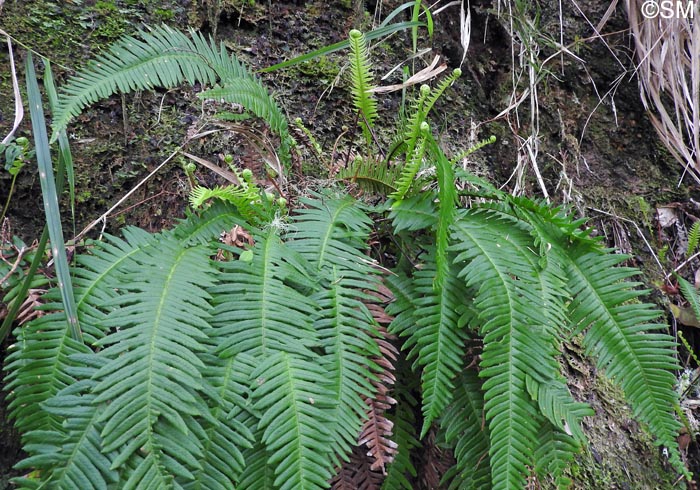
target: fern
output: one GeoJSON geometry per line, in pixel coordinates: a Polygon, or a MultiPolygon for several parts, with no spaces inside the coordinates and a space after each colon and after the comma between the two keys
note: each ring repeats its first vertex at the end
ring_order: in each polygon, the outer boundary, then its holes
{"type": "Polygon", "coordinates": [[[71,118],[75,117],[88,105],[119,92],[124,93],[158,87],[173,88],[185,82],[193,85],[197,82],[212,86],[221,84],[199,94],[200,98],[215,98],[237,103],[267,121],[270,126],[281,138],[280,157],[285,164],[290,162],[289,149],[291,138],[289,134],[287,121],[274,100],[256,78],[245,69],[234,56],[228,54],[223,44],[217,49],[215,42],[194,31],[190,31],[191,39],[181,32],[166,26],[152,28],[149,32],[139,31],[138,37],[127,36],[113,44],[107,52],[88,64],[86,68],[70,79],[60,92],[53,120],[54,135],[66,128],[71,118]]]}
{"type": "Polygon", "coordinates": [[[348,167],[340,170],[337,175],[337,179],[355,184],[363,190],[375,194],[389,194],[397,190],[396,181],[401,167],[381,164],[372,159],[368,159],[357,157],[353,161],[348,167]]]}
{"type": "Polygon", "coordinates": [[[364,35],[358,30],[354,29],[349,32],[350,52],[350,71],[353,102],[360,118],[359,123],[363,130],[367,143],[371,143],[371,129],[377,116],[377,103],[371,91],[372,87],[372,76],[368,54],[368,49],[364,35]]]}
{"type": "Polygon", "coordinates": [[[686,256],[689,257],[694,254],[697,247],[700,242],[700,221],[695,221],[688,232],[688,243],[687,247],[686,256]]]}
{"type": "MultiPolygon", "coordinates": [[[[354,163],[344,177],[391,194],[395,202],[370,208],[340,191],[309,195],[291,215],[282,218],[258,187],[241,173],[238,187],[193,190],[192,204],[215,200],[202,211],[192,212],[172,230],[153,235],[132,227],[89,247],[73,268],[77,310],[86,344],[73,341],[57,288],[46,294],[45,315],[18,330],[5,367],[11,415],[21,433],[27,457],[17,468],[38,470],[15,480],[25,488],[224,489],[328,489],[336,467],[344,467],[334,486],[377,487],[390,459],[384,488],[409,488],[416,473],[410,449],[446,444],[452,448],[457,462],[442,478],[448,488],[522,489],[532,471],[568,487],[565,468],[586,441],[580,422],[593,411],[570,394],[558,361],[561,341],[577,334],[600,369],[622,387],[635,415],[649,427],[677,470],[683,471],[675,436],[680,426],[671,413],[675,405],[673,341],[656,321],[660,313],[638,299],[645,293],[628,281],[638,271],[620,266],[626,256],[611,254],[564,210],[522,197],[511,197],[455,166],[431,136],[426,118],[438,98],[460,74],[457,69],[433,90],[422,86],[400,144],[407,157],[405,166],[377,165],[372,158],[354,163]],[[395,353],[383,328],[386,323],[412,366],[401,369],[395,413],[383,416],[395,402],[390,394],[395,353]],[[376,301],[390,302],[371,254],[381,257],[400,255],[387,281],[395,298],[383,311],[376,301]],[[241,225],[255,240],[246,251],[216,241],[221,231],[241,225]],[[368,211],[392,222],[391,239],[378,235],[368,211]],[[416,179],[421,167],[436,169],[416,179]],[[393,421],[398,453],[390,439],[393,421]],[[463,208],[459,196],[475,202],[463,208]],[[368,418],[368,407],[382,411],[368,418]]],[[[193,32],[189,37],[165,27],[122,40],[65,88],[55,115],[55,132],[90,103],[116,92],[198,81],[214,86],[201,95],[240,102],[280,134],[283,153],[289,144],[286,119],[260,83],[222,47],[193,32]]],[[[368,142],[376,111],[365,41],[358,31],[351,32],[353,93],[368,142]]],[[[678,278],[685,295],[697,299],[691,285],[678,278]]],[[[433,487],[441,471],[428,467],[433,487]]]]}
{"type": "Polygon", "coordinates": [[[450,481],[449,488],[491,488],[489,451],[490,435],[487,427],[483,427],[482,420],[484,405],[481,381],[474,370],[466,369],[459,375],[455,396],[450,406],[446,411],[441,422],[446,442],[454,445],[454,453],[457,463],[444,477],[443,481],[450,481]]]}

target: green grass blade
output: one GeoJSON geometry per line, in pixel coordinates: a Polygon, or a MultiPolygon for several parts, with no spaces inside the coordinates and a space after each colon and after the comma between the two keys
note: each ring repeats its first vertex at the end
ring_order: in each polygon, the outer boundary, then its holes
{"type": "Polygon", "coordinates": [[[76,340],[80,341],[82,337],[79,326],[71,279],[62,231],[56,186],[54,179],[47,131],[41,97],[31,54],[29,52],[26,62],[26,71],[27,89],[33,133],[45,211],[54,260],[56,272],[67,319],[71,328],[72,337],[76,340]]]}
{"type": "MultiPolygon", "coordinates": [[[[61,194],[63,186],[59,180],[63,179],[64,171],[68,181],[70,201],[70,205],[73,228],[73,233],[75,236],[75,185],[74,168],[72,156],[67,135],[65,130],[61,130],[58,134],[59,150],[59,169],[57,173],[57,181],[56,185],[58,194],[61,194]]],[[[52,115],[56,111],[58,104],[57,94],[49,60],[44,59],[45,66],[44,79],[44,86],[49,100],[49,104],[52,115]]]]}
{"type": "MultiPolygon", "coordinates": [[[[266,68],[259,70],[260,73],[270,72],[289,67],[304,62],[345,49],[350,48],[349,40],[345,40],[319,49],[305,54],[301,56],[282,62],[266,68]]],[[[411,21],[392,24],[387,26],[380,27],[365,34],[365,39],[368,41],[384,37],[397,32],[410,28],[424,26],[425,24],[421,22],[415,22],[411,21]]]]}

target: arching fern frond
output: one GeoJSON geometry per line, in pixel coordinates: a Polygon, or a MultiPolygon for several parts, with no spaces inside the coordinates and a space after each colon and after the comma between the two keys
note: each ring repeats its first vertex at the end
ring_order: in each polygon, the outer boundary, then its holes
{"type": "Polygon", "coordinates": [[[552,354],[554,339],[551,328],[547,327],[549,319],[540,307],[532,307],[543,303],[537,269],[530,265],[538,261],[531,248],[532,238],[508,220],[500,219],[492,212],[462,212],[453,227],[453,249],[459,253],[455,260],[464,264],[461,273],[467,285],[477,290],[474,302],[484,340],[480,376],[487,378],[483,385],[486,417],[491,435],[490,455],[493,487],[498,489],[523,486],[527,475],[526,468],[532,462],[530,448],[534,447],[538,429],[533,420],[537,413],[533,404],[527,402],[526,376],[531,376],[544,382],[558,373],[558,366],[552,354]]]}
{"type": "Polygon", "coordinates": [[[382,163],[370,158],[364,158],[358,157],[351,162],[348,167],[341,169],[336,176],[337,179],[356,185],[361,189],[368,192],[383,195],[387,195],[397,190],[396,183],[401,167],[382,163]]]}
{"type": "Polygon", "coordinates": [[[198,81],[207,84],[215,83],[218,77],[216,68],[210,63],[217,60],[208,60],[198,51],[196,46],[184,33],[166,26],[152,28],[151,32],[140,31],[137,37],[127,36],[113,44],[108,52],[98,57],[68,82],[60,91],[57,109],[53,121],[54,132],[65,129],[70,119],[76,116],[87,106],[101,99],[119,92],[126,93],[136,90],[146,90],[159,86],[169,88],[174,87],[186,81],[192,85],[198,81]]]}
{"type": "Polygon", "coordinates": [[[675,381],[673,370],[679,368],[673,354],[674,339],[662,332],[667,326],[655,323],[661,314],[649,304],[636,302],[644,292],[633,290],[629,287],[636,284],[623,281],[639,273],[633,269],[619,266],[627,257],[623,255],[604,254],[599,250],[592,250],[588,247],[568,250],[571,260],[566,271],[569,278],[569,287],[574,299],[570,306],[570,318],[576,332],[585,332],[584,343],[586,351],[597,359],[597,363],[607,376],[619,383],[636,417],[647,424],[657,439],[655,443],[668,448],[670,460],[679,471],[683,469],[675,438],[681,424],[669,414],[669,409],[678,403],[678,394],[673,388],[675,381]]]}
{"type": "Polygon", "coordinates": [[[318,346],[318,337],[313,325],[313,319],[310,314],[318,310],[318,306],[310,296],[314,286],[305,269],[306,265],[296,252],[282,242],[276,231],[270,228],[264,235],[260,235],[253,250],[252,261],[235,260],[221,263],[221,284],[212,288],[211,292],[215,297],[212,323],[218,342],[217,353],[225,358],[244,352],[256,359],[262,359],[277,352],[283,351],[310,358],[314,358],[311,348],[318,346]]]}
{"type": "MultiPolygon", "coordinates": [[[[16,465],[17,470],[35,468],[46,474],[44,479],[52,484],[51,488],[66,490],[78,488],[88,490],[101,490],[118,482],[118,473],[110,468],[111,462],[109,455],[101,454],[102,438],[100,434],[103,424],[98,422],[100,412],[92,402],[95,397],[90,391],[96,384],[91,377],[104,362],[93,354],[73,355],[73,362],[76,367],[70,369],[72,375],[79,380],[60,391],[55,396],[44,403],[43,409],[52,414],[59,420],[65,420],[59,429],[51,431],[43,430],[31,431],[26,434],[25,450],[33,454],[16,465]]],[[[23,484],[25,488],[38,488],[38,481],[28,478],[17,478],[14,482],[23,484]]]]}
{"type": "Polygon", "coordinates": [[[332,438],[331,448],[338,455],[345,458],[354,446],[366,415],[365,398],[372,398],[375,390],[371,382],[380,368],[368,359],[373,355],[380,355],[375,339],[377,332],[372,315],[362,301],[369,299],[364,290],[376,289],[378,280],[376,273],[363,253],[369,233],[369,218],[351,197],[335,198],[328,196],[315,196],[314,200],[305,199],[301,201],[306,207],[300,209],[294,219],[289,243],[319,274],[320,288],[313,297],[319,306],[319,311],[313,321],[325,353],[319,361],[324,365],[336,405],[330,410],[329,418],[335,422],[327,429],[332,438]]]}
{"type": "Polygon", "coordinates": [[[77,116],[84,108],[93,103],[116,93],[127,93],[137,90],[148,90],[156,87],[173,88],[185,82],[192,85],[198,82],[211,86],[218,82],[220,86],[201,92],[198,97],[212,97],[240,104],[246,109],[264,119],[281,138],[280,157],[283,162],[289,163],[289,147],[291,139],[285,118],[274,100],[256,77],[248,72],[235,57],[227,52],[222,43],[218,49],[212,38],[208,42],[201,34],[190,31],[191,39],[183,33],[167,26],[153,27],[150,32],[140,31],[137,37],[127,36],[113,44],[108,52],[91,61],[85,69],[69,79],[68,83],[61,89],[53,121],[54,135],[66,128],[71,118],[77,116]]]}
{"type": "Polygon", "coordinates": [[[457,268],[450,268],[443,280],[443,287],[435,289],[434,284],[437,273],[434,252],[429,255],[423,268],[415,273],[408,290],[400,291],[395,287],[401,283],[394,280],[389,282],[398,301],[386,310],[397,317],[390,327],[390,332],[407,338],[404,347],[409,349],[409,359],[415,359],[414,367],[421,369],[422,405],[424,420],[421,432],[422,438],[429,429],[433,421],[438,418],[450,402],[454,392],[453,380],[463,366],[462,350],[466,336],[466,330],[460,320],[463,314],[464,302],[468,295],[463,282],[457,276],[457,268]],[[401,296],[408,294],[412,301],[401,300],[401,296]]]}
{"type": "MultiPolygon", "coordinates": [[[[65,314],[48,314],[32,322],[16,332],[17,341],[10,349],[5,368],[8,373],[5,388],[8,392],[10,417],[14,419],[18,429],[23,433],[33,430],[49,430],[55,427],[57,420],[54,414],[35,408],[74,382],[74,378],[69,373],[69,369],[74,366],[71,355],[90,352],[89,348],[72,340],[67,322],[63,321],[65,314]]],[[[105,241],[95,245],[96,249],[93,255],[80,255],[77,260],[81,266],[73,270],[76,303],[85,341],[92,344],[105,335],[100,325],[106,315],[103,305],[118,295],[108,284],[119,268],[140,253],[140,248],[149,244],[152,236],[134,228],[126,228],[124,232],[127,242],[107,236],[105,241]]],[[[48,312],[62,310],[59,297],[51,291],[43,297],[48,302],[42,307],[48,312]]]]}
{"type": "Polygon", "coordinates": [[[444,476],[443,482],[449,482],[449,489],[482,489],[491,488],[491,475],[489,455],[490,436],[488,428],[482,422],[484,418],[484,403],[482,389],[482,383],[476,371],[471,369],[464,369],[456,380],[454,399],[441,419],[441,426],[444,431],[445,442],[454,446],[454,455],[457,462],[444,476]]]}
{"type": "Polygon", "coordinates": [[[265,359],[251,375],[257,385],[253,395],[255,409],[264,412],[258,427],[263,430],[262,439],[269,453],[268,463],[275,467],[275,487],[281,490],[307,489],[324,489],[332,475],[332,459],[329,453],[330,437],[324,428],[331,422],[327,410],[333,406],[333,395],[323,381],[326,374],[325,368],[313,359],[307,360],[281,351],[265,359]]]}

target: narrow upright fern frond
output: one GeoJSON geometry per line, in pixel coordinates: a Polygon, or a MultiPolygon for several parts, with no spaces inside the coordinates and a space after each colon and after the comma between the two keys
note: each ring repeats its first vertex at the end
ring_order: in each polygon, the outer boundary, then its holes
{"type": "Polygon", "coordinates": [[[430,129],[428,123],[424,121],[420,126],[420,136],[417,137],[415,149],[407,156],[406,161],[396,182],[396,191],[388,196],[398,202],[403,200],[413,184],[418,173],[423,163],[429,131],[430,129]]]}
{"type": "Polygon", "coordinates": [[[688,243],[686,252],[686,256],[689,257],[694,254],[697,247],[700,242],[700,220],[695,221],[688,232],[688,243]]]}
{"type": "Polygon", "coordinates": [[[436,239],[435,250],[436,272],[434,286],[437,290],[442,287],[452,265],[448,263],[447,252],[450,230],[456,213],[457,199],[457,191],[455,185],[455,174],[453,166],[438,146],[432,136],[427,135],[430,142],[432,159],[435,163],[438,183],[438,219],[435,234],[436,239]]]}
{"type": "Polygon", "coordinates": [[[353,102],[357,111],[359,111],[360,117],[359,123],[362,128],[368,142],[372,140],[370,131],[378,114],[377,109],[377,103],[371,91],[373,82],[373,78],[370,65],[368,49],[365,37],[360,31],[354,29],[349,32],[350,52],[350,71],[353,102]]]}

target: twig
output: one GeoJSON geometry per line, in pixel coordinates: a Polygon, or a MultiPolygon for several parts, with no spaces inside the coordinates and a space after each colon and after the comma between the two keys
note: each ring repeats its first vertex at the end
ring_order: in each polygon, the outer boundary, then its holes
{"type": "Polygon", "coordinates": [[[18,267],[23,257],[24,253],[28,250],[27,247],[23,247],[18,251],[18,255],[16,260],[12,266],[9,272],[1,279],[0,280],[0,285],[1,285],[6,281],[9,279],[9,278],[15,271],[18,267]]]}
{"type": "Polygon", "coordinates": [[[144,184],[164,167],[171,160],[180,153],[180,152],[187,144],[190,141],[188,140],[175,150],[161,163],[143,179],[133,188],[104,213],[97,218],[88,225],[77,235],[72,239],[73,243],[77,243],[84,235],[102,221],[106,226],[106,221],[108,216],[132,195],[144,184]]]}
{"type": "Polygon", "coordinates": [[[675,268],[674,269],[672,273],[666,275],[665,279],[668,280],[672,274],[677,273],[695,259],[699,257],[700,257],[700,251],[694,254],[687,259],[675,268]]]}
{"type": "Polygon", "coordinates": [[[632,220],[618,216],[608,212],[592,207],[586,207],[591,210],[632,224],[636,229],[638,234],[646,245],[649,251],[659,267],[659,268],[666,279],[671,275],[667,274],[663,266],[655,253],[653,249],[643,234],[637,223],[632,220]]]}

